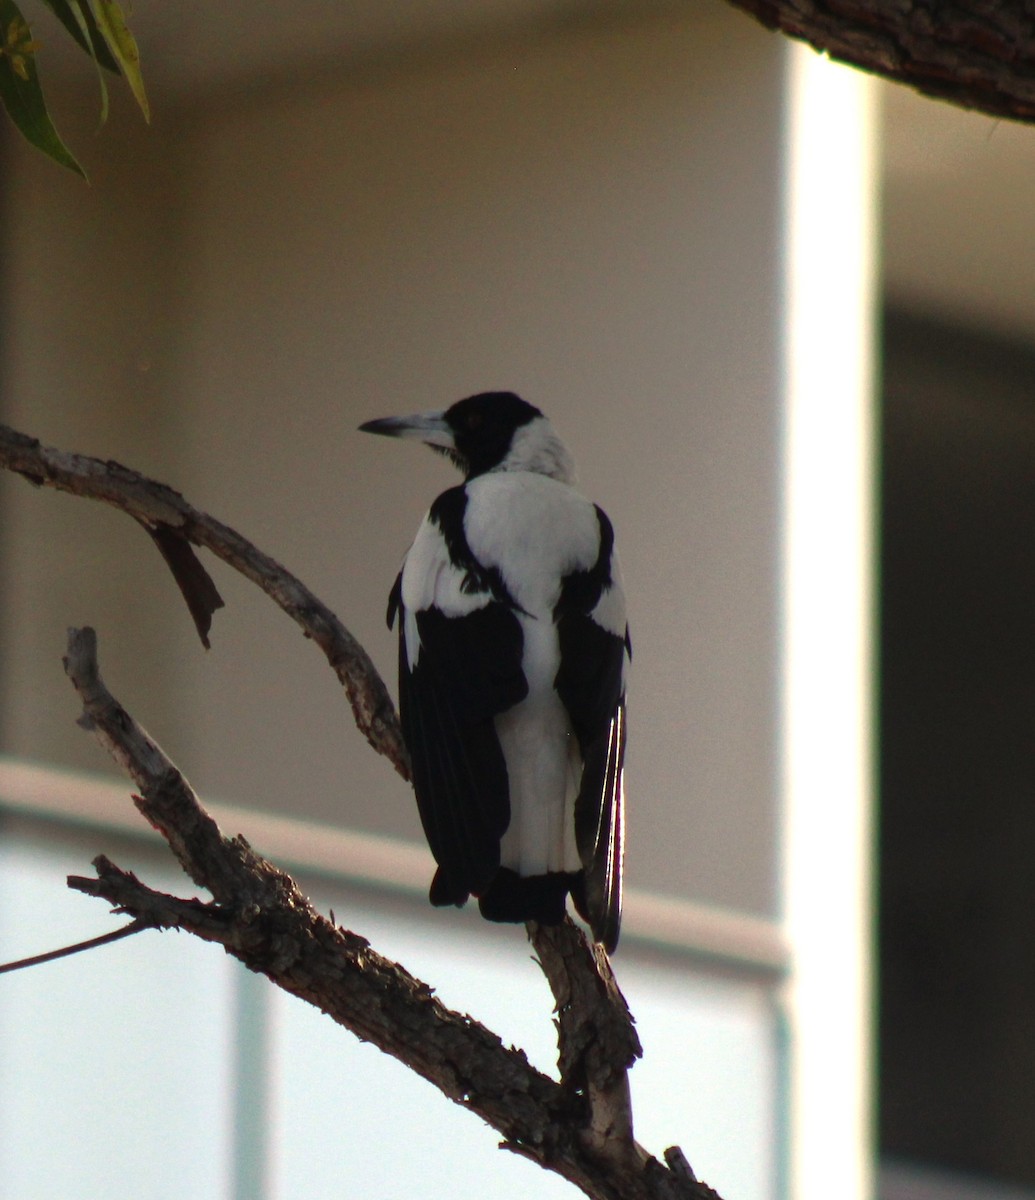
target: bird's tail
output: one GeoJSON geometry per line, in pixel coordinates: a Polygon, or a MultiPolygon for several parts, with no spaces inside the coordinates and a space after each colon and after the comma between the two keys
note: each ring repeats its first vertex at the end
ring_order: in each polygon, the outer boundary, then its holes
{"type": "Polygon", "coordinates": [[[513,869],[503,867],[497,871],[489,887],[479,898],[479,906],[482,916],[492,921],[517,923],[532,920],[545,924],[559,924],[564,918],[568,893],[576,889],[581,890],[581,872],[553,872],[521,877],[513,869]]]}

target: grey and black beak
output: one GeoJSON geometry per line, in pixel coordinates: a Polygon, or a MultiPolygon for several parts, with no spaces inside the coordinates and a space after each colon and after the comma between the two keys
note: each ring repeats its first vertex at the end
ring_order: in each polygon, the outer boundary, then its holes
{"type": "Polygon", "coordinates": [[[401,417],[391,417],[372,420],[362,424],[358,430],[385,436],[418,440],[438,449],[455,453],[455,443],[454,432],[446,421],[442,411],[401,417]]]}

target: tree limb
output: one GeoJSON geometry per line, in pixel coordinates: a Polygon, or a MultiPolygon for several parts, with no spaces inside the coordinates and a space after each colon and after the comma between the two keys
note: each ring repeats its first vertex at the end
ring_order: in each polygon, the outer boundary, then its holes
{"type": "Polygon", "coordinates": [[[677,1147],[666,1151],[666,1166],[634,1141],[626,1071],[641,1052],[630,1015],[602,950],[592,949],[571,921],[553,929],[530,924],[529,931],[557,1001],[561,1054],[559,1083],[533,1068],[522,1051],[504,1046],[499,1037],[471,1018],[444,1007],[431,988],[373,950],[364,938],[337,926],[316,912],[289,876],[254,852],[242,836],[225,837],[174,764],[110,693],[99,674],[94,631],[70,629],[64,667],[84,706],[80,724],[90,729],[141,790],[133,799],[144,817],[166,838],[183,868],[215,900],[183,899],[157,892],[103,856],[95,860],[96,878],[70,877],[69,887],[107,900],[116,910],[154,927],[180,929],[220,945],[240,961],[409,1066],[455,1102],[477,1114],[504,1135],[504,1146],[563,1176],[596,1200],[717,1200],[716,1193],[696,1179],[677,1147]]]}
{"type": "Polygon", "coordinates": [[[191,546],[204,547],[259,587],[321,648],[346,691],[357,726],[376,751],[387,757],[404,779],[410,779],[409,760],[392,700],[369,656],[336,615],[290,572],[234,530],[190,505],[178,492],[120,464],[45,447],[39,441],[0,424],[0,465],[35,484],[104,502],[130,515],[144,527],[161,551],[187,601],[205,646],[212,611],[223,603],[191,546]]]}
{"type": "Polygon", "coordinates": [[[912,87],[920,92],[995,116],[1030,122],[1035,120],[1035,12],[1025,0],[1000,0],[992,5],[981,0],[911,0],[897,3],[886,0],[729,0],[735,6],[754,16],[763,25],[804,41],[833,58],[912,87]]]}
{"type": "MultiPolygon", "coordinates": [[[[501,1132],[504,1146],[558,1173],[598,1200],[716,1200],[716,1193],[695,1178],[679,1148],[669,1148],[662,1164],[635,1142],[627,1072],[641,1052],[633,1021],[602,949],[592,948],[571,920],[557,927],[527,926],[555,999],[560,1051],[559,1082],[533,1069],[522,1051],[504,1047],[497,1035],[437,1001],[430,987],[375,952],[364,938],[334,925],[316,912],[289,876],[252,851],[244,837],[225,837],[177,768],[111,694],[100,677],[93,630],[70,630],[64,668],[84,704],[80,724],[92,731],[140,789],[134,800],[143,817],[165,838],[187,875],[214,900],[184,899],[156,892],[103,856],[95,861],[97,878],[70,877],[70,887],[101,898],[148,926],[182,929],[221,946],[248,966],[404,1063],[501,1132]]],[[[0,465],[38,484],[106,502],[138,520],[155,540],[184,594],[204,642],[213,610],[223,603],[191,547],[203,546],[262,588],[322,649],[346,688],[358,726],[406,778],[410,768],[393,704],[369,657],[328,608],[286,570],[231,529],[191,506],[174,490],[112,462],[61,452],[0,425],[0,465]]]]}

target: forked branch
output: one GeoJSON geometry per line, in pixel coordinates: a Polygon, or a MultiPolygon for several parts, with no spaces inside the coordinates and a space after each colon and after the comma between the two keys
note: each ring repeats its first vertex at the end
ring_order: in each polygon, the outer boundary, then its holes
{"type": "Polygon", "coordinates": [[[632,1020],[606,959],[569,920],[558,928],[528,927],[556,1000],[561,1049],[559,1082],[532,1068],[523,1052],[503,1045],[498,1036],[469,1017],[446,1008],[427,985],[375,951],[363,937],[335,925],[317,912],[288,875],[254,852],[242,836],[227,837],[206,812],[181,772],[108,690],[99,673],[94,631],[70,629],[65,668],[84,705],[80,724],[91,730],[140,790],[133,800],[144,818],[164,836],[186,873],[215,900],[180,898],[156,891],[103,856],[95,860],[96,878],[70,877],[71,888],[107,900],[116,910],[154,928],[176,928],[222,946],[234,957],[413,1069],[458,1104],[474,1112],[503,1135],[503,1145],[562,1175],[591,1197],[612,1200],[715,1200],[716,1194],[693,1177],[678,1149],[666,1151],[667,1166],[651,1156],[634,1141],[626,1072],[640,1052],[632,1020]]]}
{"type": "MultiPolygon", "coordinates": [[[[695,1178],[679,1148],[666,1150],[664,1164],[635,1142],[627,1072],[641,1052],[635,1029],[606,957],[570,920],[553,929],[530,923],[528,932],[555,998],[560,1051],[559,1080],[550,1079],[481,1024],[440,1004],[429,987],[374,951],[363,937],[337,926],[316,912],[289,876],[255,853],[242,836],[224,836],[175,765],[109,692],[99,673],[93,630],[70,630],[65,668],[84,705],[80,723],[92,731],[140,789],[134,800],[143,817],[162,834],[188,876],[213,899],[181,898],[157,892],[103,856],[95,861],[97,878],[70,877],[69,886],[100,898],[149,927],[180,929],[222,946],[249,967],[398,1059],[502,1133],[504,1146],[554,1171],[599,1200],[717,1200],[716,1193],[695,1178]]],[[[265,591],[320,646],[347,691],[358,727],[405,778],[410,769],[394,706],[369,657],[332,612],[289,572],[231,529],[196,509],[172,489],[119,465],[44,447],[37,441],[0,425],[0,465],[38,484],[105,502],[129,514],[149,532],[176,578],[206,645],[212,613],[223,602],[192,547],[204,547],[265,591]]]]}

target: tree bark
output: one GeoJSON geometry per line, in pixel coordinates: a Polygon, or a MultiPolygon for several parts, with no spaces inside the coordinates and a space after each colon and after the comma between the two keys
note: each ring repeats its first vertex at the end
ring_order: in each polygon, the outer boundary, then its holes
{"type": "Polygon", "coordinates": [[[913,87],[920,92],[992,115],[1024,121],[1035,121],[1035,7],[1021,0],[988,3],[983,0],[729,0],[767,26],[804,41],[835,59],[913,87]]]}

